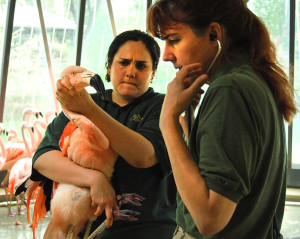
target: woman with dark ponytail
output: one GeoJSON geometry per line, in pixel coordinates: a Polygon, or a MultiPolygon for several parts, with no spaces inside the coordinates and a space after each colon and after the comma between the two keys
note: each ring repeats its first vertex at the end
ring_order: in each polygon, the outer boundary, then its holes
{"type": "Polygon", "coordinates": [[[166,41],[162,60],[171,62],[178,71],[173,81],[169,83],[160,118],[160,126],[168,151],[178,192],[177,205],[177,227],[173,238],[250,239],[266,239],[281,238],[280,229],[284,212],[286,183],[286,144],[284,120],[290,123],[297,111],[294,99],[294,90],[281,66],[277,60],[275,47],[263,22],[247,8],[244,0],[158,0],[149,10],[147,18],[147,30],[153,35],[166,41]],[[208,83],[208,88],[197,113],[192,111],[203,91],[200,87],[208,83]],[[196,117],[190,131],[185,130],[185,123],[191,125],[193,115],[196,117]],[[181,136],[184,129],[185,138],[181,136]]]}

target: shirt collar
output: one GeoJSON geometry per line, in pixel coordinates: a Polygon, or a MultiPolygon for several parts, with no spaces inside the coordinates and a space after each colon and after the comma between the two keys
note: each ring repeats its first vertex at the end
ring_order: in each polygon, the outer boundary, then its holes
{"type": "Polygon", "coordinates": [[[222,75],[229,71],[234,67],[238,67],[244,65],[249,65],[250,63],[250,58],[248,54],[247,53],[244,53],[237,55],[233,57],[229,60],[224,62],[217,70],[214,76],[213,77],[214,79],[217,78],[222,75]]]}
{"type": "MultiPolygon", "coordinates": [[[[153,88],[149,87],[147,91],[144,94],[137,98],[132,102],[126,105],[126,106],[129,105],[134,104],[132,103],[138,102],[147,98],[153,94],[154,92],[153,88]]],[[[112,101],[112,94],[113,90],[111,89],[107,89],[105,92],[104,102],[105,101],[107,101],[115,104],[116,103],[112,101]]]]}

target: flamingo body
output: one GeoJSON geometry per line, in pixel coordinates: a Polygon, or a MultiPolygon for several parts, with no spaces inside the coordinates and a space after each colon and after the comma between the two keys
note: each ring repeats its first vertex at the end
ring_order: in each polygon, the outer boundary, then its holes
{"type": "MultiPolygon", "coordinates": [[[[109,146],[109,142],[105,135],[88,119],[80,114],[70,113],[71,118],[78,128],[75,129],[71,135],[70,142],[67,152],[68,157],[75,163],[81,166],[101,171],[109,179],[110,179],[114,170],[114,165],[118,156],[109,146]]],[[[57,238],[65,238],[67,234],[70,225],[74,225],[73,236],[74,238],[82,229],[88,220],[92,221],[96,219],[94,215],[95,209],[90,208],[91,202],[91,197],[89,189],[67,184],[59,184],[57,189],[51,202],[51,207],[52,217],[45,234],[45,238],[50,238],[55,236],[57,238]],[[55,235],[51,233],[52,231],[55,235]]],[[[67,132],[71,130],[67,127],[72,127],[72,124],[66,126],[66,132],[62,133],[67,136],[67,132]]]]}
{"type": "Polygon", "coordinates": [[[15,163],[11,169],[9,176],[9,182],[8,189],[6,194],[10,193],[11,198],[14,192],[14,188],[15,188],[23,183],[31,174],[32,163],[32,159],[30,158],[22,158],[15,163]]]}
{"type": "MultiPolygon", "coordinates": [[[[72,235],[77,235],[88,219],[93,217],[90,206],[91,202],[89,189],[79,188],[72,185],[59,184],[51,201],[51,206],[52,218],[45,233],[44,238],[65,238],[70,224],[76,226],[72,235]]],[[[92,162],[92,158],[97,161],[101,161],[99,157],[101,153],[106,156],[114,157],[113,164],[115,163],[117,156],[109,147],[108,139],[102,134],[99,137],[99,129],[95,126],[89,126],[91,122],[87,122],[85,119],[76,117],[70,112],[63,110],[68,119],[72,114],[73,120],[66,127],[61,137],[59,144],[62,150],[62,155],[67,156],[76,163],[80,165],[85,165],[90,168],[101,168],[101,164],[92,162]],[[96,128],[98,129],[97,134],[91,131],[96,128]],[[84,128],[89,131],[83,134],[84,128]],[[102,145],[99,150],[96,148],[100,145],[102,145]],[[92,145],[97,142],[96,146],[92,145]],[[83,136],[86,140],[82,140],[83,136]],[[89,160],[88,164],[85,160],[89,160]],[[98,142],[93,140],[100,140],[98,142]],[[77,147],[81,149],[78,151],[77,147]],[[108,153],[104,153],[108,150],[108,153]]],[[[101,78],[93,73],[79,66],[69,66],[61,73],[62,85],[66,86],[70,83],[78,91],[82,90],[85,86],[92,85],[100,93],[103,100],[105,89],[101,78]]],[[[45,213],[44,208],[44,200],[38,196],[36,204],[38,212],[34,212],[32,221],[33,235],[35,239],[35,229],[39,220],[42,220],[45,213]],[[39,213],[44,210],[44,213],[39,213]]],[[[110,178],[113,171],[113,166],[108,165],[108,170],[103,170],[110,178]]],[[[33,187],[27,190],[33,192],[33,187]]],[[[32,184],[34,188],[39,184],[32,184]]],[[[44,195],[39,193],[41,197],[44,195]]]]}
{"type": "Polygon", "coordinates": [[[110,180],[111,177],[114,170],[114,165],[117,158],[117,154],[111,149],[109,145],[109,141],[102,131],[92,123],[89,119],[84,116],[78,114],[72,113],[72,120],[78,127],[73,133],[70,139],[70,146],[68,149],[68,157],[75,163],[84,167],[101,171],[110,180]]]}

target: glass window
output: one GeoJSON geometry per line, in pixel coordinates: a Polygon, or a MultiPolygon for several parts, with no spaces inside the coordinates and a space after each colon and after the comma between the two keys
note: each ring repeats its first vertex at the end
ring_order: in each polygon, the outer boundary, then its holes
{"type": "Polygon", "coordinates": [[[0,1],[0,17],[1,15],[0,22],[0,62],[2,62],[3,47],[4,41],[5,27],[6,25],[7,9],[8,0],[4,1],[0,1]]]}
{"type": "MultiPolygon", "coordinates": [[[[277,48],[277,52],[279,59],[280,64],[284,67],[287,75],[289,75],[289,56],[290,40],[289,42],[290,33],[289,28],[290,30],[290,0],[270,0],[266,1],[248,1],[248,7],[264,21],[271,35],[271,37],[277,48]]],[[[294,77],[294,84],[296,96],[296,100],[298,109],[300,109],[300,94],[299,96],[300,88],[300,73],[299,69],[300,63],[299,55],[300,43],[299,15],[300,7],[299,5],[300,1],[298,0],[296,2],[296,15],[295,32],[296,30],[295,39],[295,54],[294,77]]],[[[300,117],[298,113],[293,122],[292,127],[293,133],[292,142],[288,142],[289,144],[292,143],[292,155],[291,169],[300,169],[300,135],[296,132],[300,132],[300,117]]],[[[286,125],[286,131],[288,135],[288,125],[286,125]]]]}
{"type": "MultiPolygon", "coordinates": [[[[15,128],[19,132],[22,118],[22,112],[25,107],[33,107],[44,113],[49,110],[55,110],[55,99],[53,85],[56,86],[54,81],[52,86],[45,51],[37,5],[35,1],[16,1],[11,47],[4,111],[3,121],[6,128],[15,128]]],[[[53,73],[53,81],[59,78],[61,72],[65,65],[69,65],[75,63],[75,57],[77,24],[79,1],[63,0],[65,1],[41,1],[42,5],[52,69],[50,69],[53,73]]]]}
{"type": "MultiPolygon", "coordinates": [[[[22,112],[25,107],[33,107],[44,113],[49,110],[61,111],[59,105],[55,99],[54,92],[56,81],[60,76],[61,71],[68,65],[75,64],[77,41],[77,30],[80,2],[79,0],[42,0],[41,2],[46,31],[50,62],[48,62],[43,37],[36,1],[30,0],[17,0],[15,9],[9,66],[3,120],[6,128],[16,128],[19,133],[22,119],[22,112]],[[48,69],[50,65],[51,75],[48,69]]],[[[138,29],[146,31],[146,25],[147,1],[133,0],[111,0],[110,9],[107,1],[101,0],[86,0],[82,51],[81,65],[99,74],[104,80],[106,74],[105,63],[107,50],[114,36],[112,25],[114,23],[117,34],[130,29],[138,29]]],[[[164,42],[158,41],[161,48],[161,58],[157,72],[151,85],[156,91],[165,92],[167,84],[176,74],[171,63],[162,62],[162,57],[164,42]]],[[[0,11],[6,13],[7,7],[7,2],[1,5],[0,11]]],[[[5,25],[4,18],[0,19],[1,26],[5,25]]],[[[111,87],[110,83],[105,83],[107,88],[111,87]]],[[[4,27],[0,29],[3,36],[4,27]]]]}
{"type": "MultiPolygon", "coordinates": [[[[295,17],[296,15],[295,30],[295,53],[294,80],[294,84],[296,95],[296,100],[298,109],[300,110],[300,21],[299,17],[300,11],[300,0],[296,0],[296,10],[295,17]]],[[[293,122],[293,143],[292,164],[292,168],[296,169],[300,169],[300,133],[299,135],[300,129],[300,116],[298,112],[293,122]]]]}
{"type": "MultiPolygon", "coordinates": [[[[112,23],[115,27],[117,34],[127,30],[138,29],[146,32],[146,25],[147,1],[133,0],[128,1],[120,0],[111,0],[111,7],[112,11],[110,12],[106,1],[93,0],[95,1],[87,1],[86,5],[84,34],[83,39],[83,45],[81,65],[84,66],[88,66],[91,71],[96,72],[101,76],[105,83],[106,88],[111,88],[111,84],[105,81],[106,70],[105,67],[106,55],[110,44],[114,37],[112,23]],[[113,22],[110,20],[112,15],[114,18],[113,22]]],[[[166,63],[162,61],[162,57],[164,42],[157,40],[161,48],[161,57],[158,69],[151,85],[157,92],[165,92],[167,83],[175,76],[175,71],[171,63],[166,63]]]]}

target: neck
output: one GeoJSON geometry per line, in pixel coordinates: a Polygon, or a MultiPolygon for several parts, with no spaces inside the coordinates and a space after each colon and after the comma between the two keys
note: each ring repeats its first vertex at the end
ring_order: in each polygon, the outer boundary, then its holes
{"type": "Polygon", "coordinates": [[[112,101],[122,107],[130,103],[131,101],[124,98],[119,95],[113,90],[112,95],[112,101]]]}
{"type": "Polygon", "coordinates": [[[2,154],[2,157],[6,158],[4,157],[6,157],[6,153],[4,144],[1,137],[0,138],[0,146],[2,154]]]}

